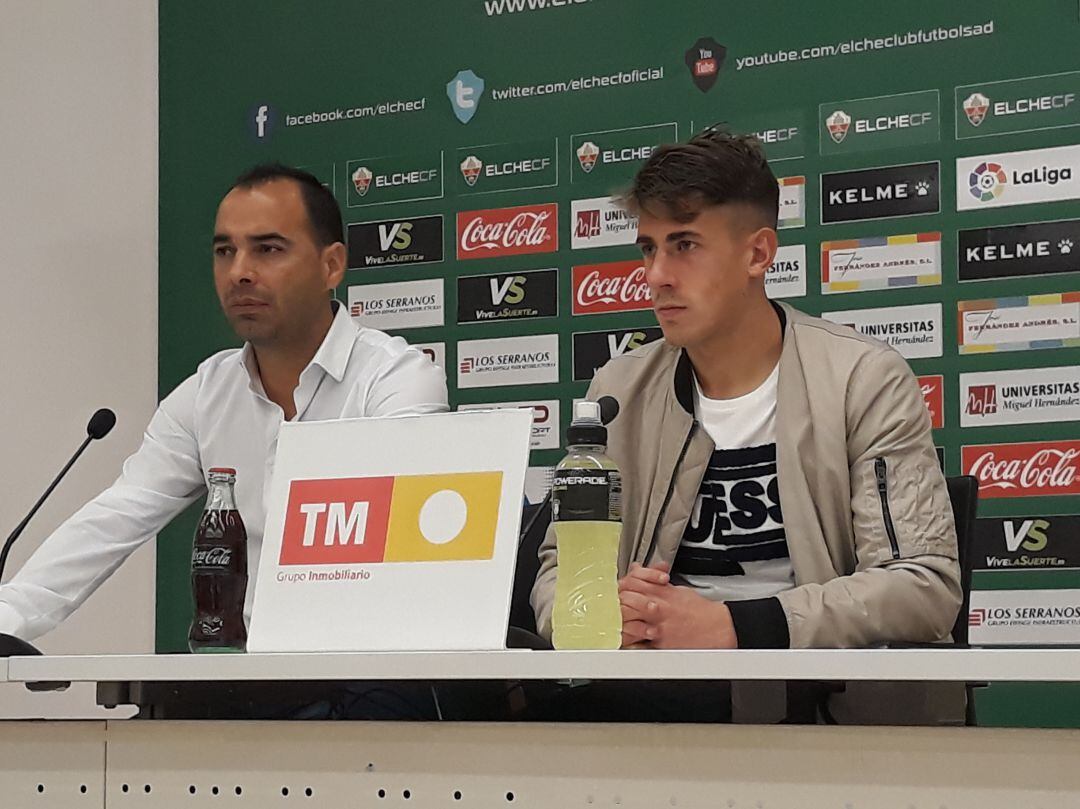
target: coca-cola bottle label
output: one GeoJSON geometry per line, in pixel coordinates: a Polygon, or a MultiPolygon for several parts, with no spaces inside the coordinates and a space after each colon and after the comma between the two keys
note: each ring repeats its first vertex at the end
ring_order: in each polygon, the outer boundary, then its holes
{"type": "Polygon", "coordinates": [[[553,479],[552,496],[552,519],[556,521],[621,521],[622,513],[621,504],[622,486],[620,473],[615,470],[591,469],[567,469],[557,471],[553,479]]]}
{"type": "Polygon", "coordinates": [[[233,556],[233,548],[226,546],[215,546],[197,545],[192,549],[191,568],[194,573],[226,573],[231,572],[231,568],[233,556]]]}

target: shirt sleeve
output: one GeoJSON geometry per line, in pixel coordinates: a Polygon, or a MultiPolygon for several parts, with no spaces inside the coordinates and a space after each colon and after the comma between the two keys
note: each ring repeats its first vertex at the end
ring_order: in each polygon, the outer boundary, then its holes
{"type": "Polygon", "coordinates": [[[156,535],[163,526],[206,491],[193,424],[198,378],[192,375],[161,402],[146,431],[141,447],[125,461],[121,475],[111,486],[78,511],[47,538],[10,582],[0,588],[0,631],[29,640],[48,632],[75,611],[136,549],[156,535]]]}
{"type": "Polygon", "coordinates": [[[401,353],[392,355],[380,366],[368,389],[364,415],[372,417],[387,417],[445,412],[449,410],[445,372],[417,349],[409,347],[401,353]]]}

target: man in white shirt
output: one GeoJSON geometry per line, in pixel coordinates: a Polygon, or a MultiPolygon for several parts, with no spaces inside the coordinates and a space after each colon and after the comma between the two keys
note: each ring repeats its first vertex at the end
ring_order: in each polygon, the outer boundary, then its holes
{"type": "Polygon", "coordinates": [[[71,614],[131,554],[191,503],[206,495],[206,470],[222,466],[237,469],[236,502],[247,529],[249,582],[244,616],[249,617],[278,432],[282,422],[445,412],[448,408],[444,371],[400,338],[355,325],[344,307],[331,299],[347,268],[341,212],[333,195],[308,173],[278,165],[259,166],[240,177],[218,206],[213,239],[213,268],[216,291],[228,321],[246,345],[214,354],[160,403],[138,451],[126,461],[119,479],[56,530],[9,583],[0,587],[0,631],[29,640],[47,632],[71,614]]]}

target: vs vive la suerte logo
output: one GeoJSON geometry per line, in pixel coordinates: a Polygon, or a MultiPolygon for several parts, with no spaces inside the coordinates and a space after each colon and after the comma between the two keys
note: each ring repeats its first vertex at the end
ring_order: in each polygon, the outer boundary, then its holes
{"type": "Polygon", "coordinates": [[[348,269],[357,269],[406,264],[438,263],[444,261],[443,220],[442,214],[408,219],[395,219],[348,224],[348,269]]]}
{"type": "Polygon", "coordinates": [[[502,485],[502,472],[471,472],[439,475],[408,475],[327,479],[292,480],[290,487],[279,561],[280,566],[367,564],[390,562],[488,561],[493,555],[502,485]]]}

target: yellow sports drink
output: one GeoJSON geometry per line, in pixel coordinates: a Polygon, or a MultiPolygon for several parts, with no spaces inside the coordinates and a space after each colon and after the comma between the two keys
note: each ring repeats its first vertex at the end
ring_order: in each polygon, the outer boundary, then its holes
{"type": "Polygon", "coordinates": [[[622,625],[617,586],[617,565],[621,528],[621,477],[615,464],[605,453],[608,432],[601,422],[599,405],[586,401],[575,404],[573,421],[568,431],[568,456],[556,467],[552,491],[552,518],[557,544],[557,576],[552,619],[554,648],[559,649],[615,649],[620,647],[622,625]]]}

